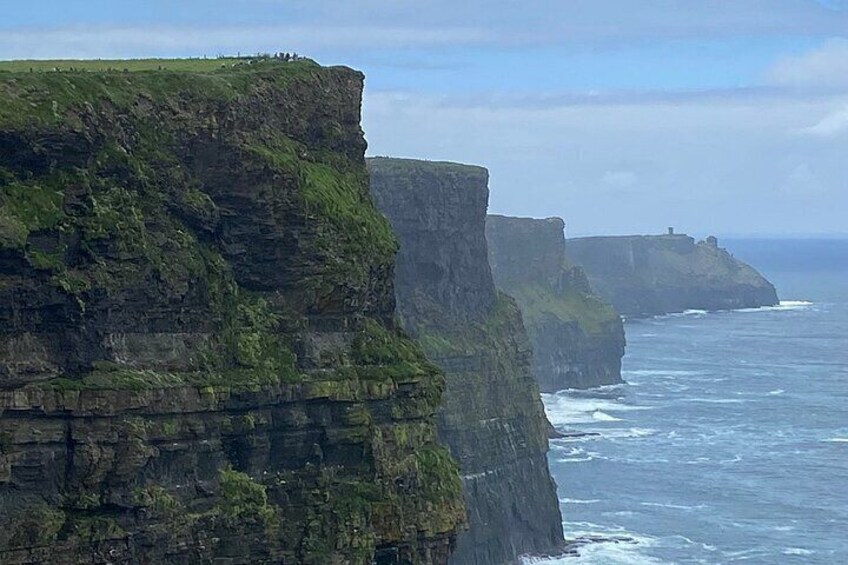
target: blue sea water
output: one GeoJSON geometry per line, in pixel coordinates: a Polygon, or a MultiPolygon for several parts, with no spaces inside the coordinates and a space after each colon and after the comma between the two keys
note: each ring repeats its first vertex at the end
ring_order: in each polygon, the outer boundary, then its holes
{"type": "MultiPolygon", "coordinates": [[[[848,563],[848,265],[824,263],[822,268],[776,264],[764,269],[785,301],[778,307],[717,313],[694,312],[626,322],[628,348],[623,367],[627,384],[590,391],[568,391],[542,396],[550,419],[558,429],[599,434],[551,441],[550,466],[558,485],[566,536],[628,536],[630,542],[592,543],[581,548],[579,557],[544,560],[549,564],[660,564],[664,563],[827,564],[848,563]]],[[[738,254],[756,265],[757,250],[738,243],[738,254]]]]}

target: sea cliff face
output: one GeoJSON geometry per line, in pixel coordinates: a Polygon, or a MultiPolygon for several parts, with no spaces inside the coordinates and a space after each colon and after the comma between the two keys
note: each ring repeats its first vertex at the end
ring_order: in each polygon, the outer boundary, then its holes
{"type": "Polygon", "coordinates": [[[537,219],[491,215],[487,217],[486,229],[491,267],[497,287],[515,298],[521,311],[533,348],[534,373],[543,392],[552,392],[568,388],[586,388],[621,383],[621,360],[624,353],[625,341],[622,320],[613,308],[594,295],[581,268],[569,265],[565,257],[564,222],[559,218],[537,219]]]}
{"type": "Polygon", "coordinates": [[[309,61],[263,62],[211,72],[0,73],[0,563],[167,563],[444,564],[465,516],[457,467],[436,437],[436,415],[445,378],[396,327],[392,275],[397,244],[386,221],[371,205],[359,118],[363,76],[346,68],[323,68],[309,61]]]}
{"type": "Polygon", "coordinates": [[[555,489],[547,467],[547,423],[531,368],[531,350],[514,300],[496,290],[487,259],[485,217],[488,200],[488,172],[483,168],[455,164],[380,158],[369,160],[375,204],[388,218],[400,241],[396,283],[399,311],[404,328],[420,342],[428,358],[446,371],[447,387],[439,417],[439,432],[459,464],[468,509],[469,529],[460,539],[451,563],[457,565],[498,565],[514,562],[517,555],[555,550],[563,544],[561,521],[555,489]]]}
{"type": "Polygon", "coordinates": [[[715,237],[696,243],[694,238],[681,234],[654,236],[592,237],[568,239],[566,243],[567,256],[575,263],[583,267],[593,288],[605,299],[609,301],[625,316],[637,317],[684,311],[690,309],[719,310],[767,306],[777,304],[778,299],[774,286],[753,268],[735,258],[724,249],[720,248],[715,237]]]}

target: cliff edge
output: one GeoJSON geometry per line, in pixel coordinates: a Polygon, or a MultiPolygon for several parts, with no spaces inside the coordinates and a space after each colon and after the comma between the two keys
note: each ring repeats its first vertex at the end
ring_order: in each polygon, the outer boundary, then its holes
{"type": "Polygon", "coordinates": [[[591,285],[604,299],[609,301],[625,316],[638,317],[685,311],[689,309],[720,310],[768,306],[778,304],[778,299],[774,286],[754,269],[718,246],[718,241],[713,236],[697,243],[693,238],[683,234],[669,234],[657,236],[630,236],[573,238],[566,241],[566,255],[586,271],[591,285]]]}
{"type": "Polygon", "coordinates": [[[621,383],[621,362],[625,346],[623,324],[617,312],[593,293],[582,269],[569,264],[565,256],[564,221],[559,218],[537,219],[489,215],[486,222],[486,229],[491,267],[497,287],[515,298],[521,311],[533,348],[534,373],[544,393],[570,388],[588,388],[621,383]]]}
{"type": "Polygon", "coordinates": [[[464,517],[457,466],[436,439],[436,415],[445,377],[396,326],[392,275],[397,244],[386,221],[371,205],[360,120],[363,75],[346,68],[328,68],[303,60],[238,62],[219,70],[0,73],[0,563],[165,563],[444,564],[464,517]]]}
{"type": "Polygon", "coordinates": [[[531,368],[531,350],[514,300],[496,290],[488,262],[484,225],[488,200],[488,172],[480,167],[437,162],[378,158],[369,160],[372,191],[377,207],[387,216],[400,241],[396,275],[397,304],[403,325],[423,347],[426,355],[447,373],[447,387],[439,417],[439,432],[459,464],[468,509],[469,531],[461,535],[452,565],[500,565],[514,562],[519,555],[553,551],[563,546],[561,518],[554,485],[547,466],[547,423],[531,368]]]}

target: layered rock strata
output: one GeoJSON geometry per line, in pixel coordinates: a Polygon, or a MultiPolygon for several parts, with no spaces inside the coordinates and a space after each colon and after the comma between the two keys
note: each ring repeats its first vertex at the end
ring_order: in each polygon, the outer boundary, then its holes
{"type": "Polygon", "coordinates": [[[436,438],[436,414],[445,377],[396,326],[392,274],[397,246],[389,225],[370,203],[360,113],[363,75],[345,68],[322,68],[310,61],[261,61],[214,71],[0,73],[0,563],[165,563],[444,564],[465,517],[457,467],[436,438]]]}
{"type": "Polygon", "coordinates": [[[582,269],[568,263],[565,256],[564,222],[559,218],[537,219],[491,215],[487,217],[486,229],[491,267],[497,287],[515,298],[521,311],[533,348],[534,372],[543,393],[572,388],[588,388],[621,383],[621,360],[624,353],[625,341],[622,321],[617,312],[593,293],[582,269]]]}
{"type": "Polygon", "coordinates": [[[452,565],[497,565],[515,562],[518,555],[547,552],[563,546],[561,519],[555,488],[547,467],[547,422],[532,371],[532,354],[515,300],[496,290],[488,263],[484,224],[488,200],[488,173],[484,168],[446,163],[379,158],[369,160],[372,192],[377,207],[387,216],[400,241],[396,273],[396,289],[402,325],[422,345],[427,357],[447,372],[447,387],[439,418],[439,431],[460,466],[469,519],[469,531],[461,535],[452,565]]]}
{"type": "Polygon", "coordinates": [[[769,306],[779,303],[774,286],[752,267],[737,259],[720,247],[714,236],[696,243],[693,238],[681,233],[656,236],[591,237],[568,239],[566,243],[567,255],[573,262],[584,268],[593,289],[610,302],[625,316],[634,317],[657,315],[694,309],[721,310],[769,306]]]}

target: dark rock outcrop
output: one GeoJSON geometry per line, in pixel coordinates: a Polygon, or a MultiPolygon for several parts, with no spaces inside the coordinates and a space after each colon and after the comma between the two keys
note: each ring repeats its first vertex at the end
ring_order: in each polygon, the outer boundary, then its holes
{"type": "Polygon", "coordinates": [[[564,544],[556,491],[547,466],[547,423],[531,368],[531,350],[514,300],[496,291],[488,263],[485,235],[485,217],[488,200],[488,173],[484,168],[445,163],[379,158],[369,160],[375,204],[389,219],[400,241],[396,282],[398,309],[403,325],[423,347],[427,356],[447,372],[447,387],[439,417],[439,432],[460,465],[469,517],[469,531],[461,536],[451,563],[458,565],[498,565],[514,562],[517,555],[555,550],[564,544]]]}
{"type": "Polygon", "coordinates": [[[534,371],[542,392],[552,392],[568,388],[588,388],[621,383],[621,360],[624,353],[625,341],[622,321],[616,311],[593,294],[581,268],[570,265],[565,258],[564,222],[559,218],[540,219],[518,218],[491,215],[487,218],[486,229],[491,267],[497,287],[515,298],[521,311],[533,348],[534,371]]]}
{"type": "Polygon", "coordinates": [[[720,310],[777,305],[778,299],[774,286],[755,270],[718,246],[717,240],[712,238],[696,243],[694,239],[684,234],[669,234],[657,236],[592,237],[568,239],[566,243],[566,255],[575,263],[583,267],[593,288],[606,300],[610,301],[623,315],[633,317],[656,315],[693,309],[720,310]]]}
{"type": "Polygon", "coordinates": [[[363,75],[345,68],[323,68],[309,61],[268,62],[212,72],[62,73],[0,74],[0,563],[163,563],[444,564],[465,517],[458,469],[436,437],[436,417],[445,377],[396,326],[392,275],[397,244],[386,221],[371,205],[359,118],[363,75]]]}

